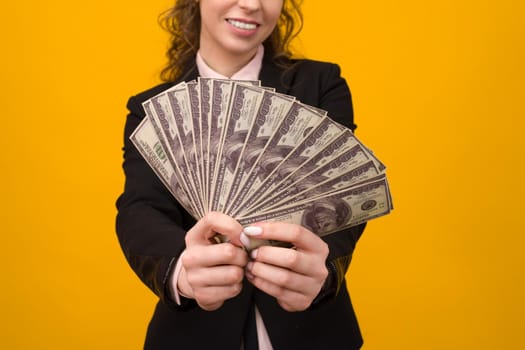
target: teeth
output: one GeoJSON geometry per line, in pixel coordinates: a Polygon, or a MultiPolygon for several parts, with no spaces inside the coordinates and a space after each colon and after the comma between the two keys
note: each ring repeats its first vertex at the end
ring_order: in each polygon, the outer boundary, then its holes
{"type": "Polygon", "coordinates": [[[236,27],[240,29],[248,30],[252,30],[256,28],[256,26],[255,24],[242,22],[235,20],[228,20],[229,23],[236,27]]]}

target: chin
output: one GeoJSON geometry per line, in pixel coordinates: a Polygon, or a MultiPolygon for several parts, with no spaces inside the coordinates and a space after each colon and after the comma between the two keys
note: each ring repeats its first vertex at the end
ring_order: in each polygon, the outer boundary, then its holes
{"type": "Polygon", "coordinates": [[[248,42],[241,40],[236,40],[233,42],[228,43],[224,47],[224,49],[228,51],[232,54],[239,55],[245,54],[251,52],[256,52],[261,42],[259,41],[253,41],[251,40],[248,42]]]}

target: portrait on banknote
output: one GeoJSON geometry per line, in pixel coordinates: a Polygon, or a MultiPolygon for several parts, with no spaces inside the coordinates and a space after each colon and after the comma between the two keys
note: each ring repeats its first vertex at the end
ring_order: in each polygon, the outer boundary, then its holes
{"type": "Polygon", "coordinates": [[[311,204],[304,212],[301,222],[302,225],[312,231],[320,234],[336,230],[339,227],[350,220],[351,214],[351,209],[344,201],[335,199],[326,199],[317,201],[311,204]]]}

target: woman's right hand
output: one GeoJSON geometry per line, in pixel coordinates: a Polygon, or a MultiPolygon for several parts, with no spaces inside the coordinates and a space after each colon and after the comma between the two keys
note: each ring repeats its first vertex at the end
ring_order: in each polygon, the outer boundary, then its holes
{"type": "Polygon", "coordinates": [[[241,292],[244,275],[244,269],[248,262],[248,256],[242,245],[239,238],[243,228],[234,218],[218,212],[210,212],[201,219],[188,231],[185,239],[186,249],[182,257],[182,265],[177,284],[178,290],[183,296],[195,299],[201,308],[209,311],[218,309],[226,300],[234,297],[241,292]],[[212,244],[212,238],[217,234],[221,234],[229,239],[229,243],[212,244]]]}

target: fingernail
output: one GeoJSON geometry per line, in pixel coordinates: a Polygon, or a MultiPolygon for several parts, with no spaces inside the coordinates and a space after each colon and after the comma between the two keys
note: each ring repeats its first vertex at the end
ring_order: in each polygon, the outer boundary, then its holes
{"type": "Polygon", "coordinates": [[[246,266],[248,272],[252,272],[251,271],[253,267],[253,262],[249,262],[246,266]]]}
{"type": "Polygon", "coordinates": [[[243,231],[246,235],[251,236],[256,236],[262,234],[263,231],[261,227],[255,226],[248,226],[243,229],[243,231]]]}
{"type": "Polygon", "coordinates": [[[250,252],[250,256],[254,261],[256,258],[258,253],[258,249],[255,249],[250,252]]]}
{"type": "Polygon", "coordinates": [[[247,250],[250,245],[251,245],[250,238],[243,232],[241,232],[240,236],[240,240],[243,245],[247,250]]]}

